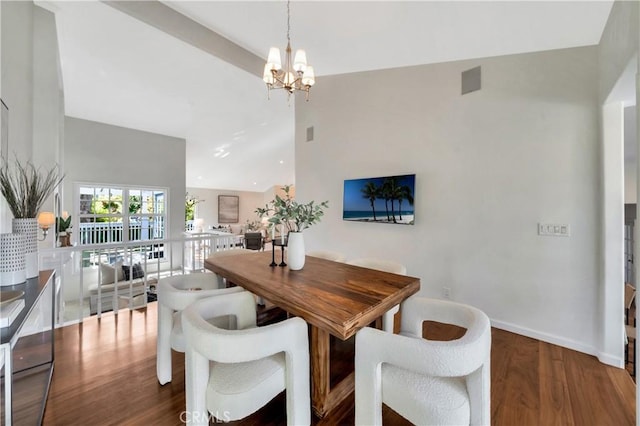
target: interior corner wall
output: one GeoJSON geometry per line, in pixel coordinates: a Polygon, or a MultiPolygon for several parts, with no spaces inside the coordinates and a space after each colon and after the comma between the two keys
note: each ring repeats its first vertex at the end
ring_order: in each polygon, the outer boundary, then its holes
{"type": "Polygon", "coordinates": [[[625,204],[637,204],[637,199],[638,175],[637,160],[638,150],[636,112],[636,106],[629,106],[624,108],[624,138],[625,152],[624,175],[624,200],[625,204]],[[626,152],[628,148],[635,154],[627,156],[626,152]]]}
{"type": "Polygon", "coordinates": [[[36,6],[33,12],[34,21],[33,74],[33,150],[32,159],[34,163],[45,168],[49,168],[57,163],[57,157],[61,123],[60,114],[64,109],[59,62],[59,53],[55,17],[53,13],[36,6]]]}
{"type": "Polygon", "coordinates": [[[604,102],[632,57],[638,53],[640,44],[640,2],[634,1],[616,0],[613,5],[602,35],[599,45],[599,99],[604,102]]]}
{"type": "Polygon", "coordinates": [[[66,175],[64,186],[63,210],[74,211],[74,183],[109,184],[169,188],[169,216],[168,238],[180,238],[184,229],[186,140],[182,139],[70,117],[65,118],[65,155],[66,175]]]}
{"type": "Polygon", "coordinates": [[[9,109],[9,154],[11,158],[14,153],[22,160],[32,159],[32,151],[33,89],[33,27],[34,23],[33,12],[35,7],[32,2],[9,1],[0,3],[3,10],[2,17],[2,56],[1,60],[2,72],[2,98],[9,109]]]}
{"type": "Polygon", "coordinates": [[[217,189],[191,188],[187,188],[187,192],[191,195],[197,196],[201,200],[205,200],[198,203],[196,211],[196,217],[204,220],[203,230],[208,230],[211,226],[216,227],[220,225],[218,221],[218,195],[234,195],[239,197],[239,220],[237,223],[243,225],[248,221],[255,221],[260,219],[255,213],[255,209],[264,205],[264,196],[262,192],[236,191],[217,189]]]}
{"type": "MultiPolygon", "coordinates": [[[[59,154],[63,144],[64,126],[64,100],[55,15],[37,5],[33,10],[34,25],[33,46],[33,148],[32,162],[38,167],[48,170],[55,166],[59,167],[60,175],[64,175],[64,165],[59,154]]],[[[56,247],[55,233],[49,233],[45,240],[38,243],[40,247],[56,247]]],[[[52,195],[43,205],[42,210],[54,212],[54,198],[52,195]]],[[[61,189],[55,189],[61,194],[61,189]]]]}
{"type": "Polygon", "coordinates": [[[274,200],[276,196],[280,196],[281,198],[285,198],[286,194],[284,190],[284,186],[289,186],[289,195],[291,198],[295,198],[296,192],[296,186],[292,184],[287,184],[283,185],[275,185],[271,187],[263,193],[263,201],[262,206],[270,203],[274,200]]]}
{"type": "MultiPolygon", "coordinates": [[[[9,139],[7,156],[10,161],[15,154],[21,161],[31,160],[38,167],[49,168],[59,160],[57,153],[60,146],[64,109],[55,19],[53,14],[39,7],[33,5],[32,1],[0,2],[1,17],[0,32],[0,96],[9,108],[9,139]]],[[[11,228],[11,213],[3,198],[0,203],[0,232],[9,232],[11,228]]],[[[46,200],[44,209],[53,210],[53,200],[46,200]]]]}
{"type": "MultiPolygon", "coordinates": [[[[600,246],[601,268],[601,295],[597,313],[601,347],[598,356],[604,362],[615,365],[612,359],[624,350],[624,338],[621,323],[623,317],[624,289],[623,284],[624,258],[623,253],[619,253],[619,258],[614,258],[613,254],[619,252],[617,239],[623,217],[617,194],[624,190],[610,183],[616,182],[623,166],[607,161],[604,155],[619,148],[610,146],[611,143],[620,144],[618,134],[622,132],[622,125],[618,118],[620,105],[604,103],[620,101],[609,98],[634,57],[639,58],[640,36],[640,7],[638,2],[614,1],[598,47],[598,55],[599,103],[602,108],[602,134],[599,142],[600,150],[603,154],[603,164],[600,173],[600,179],[603,184],[599,209],[602,213],[601,219],[602,239],[600,246]],[[613,130],[614,125],[620,127],[613,130]]],[[[640,250],[640,241],[635,239],[635,251],[640,250]]]]}
{"type": "Polygon", "coordinates": [[[597,47],[577,48],[333,76],[319,78],[309,102],[296,102],[296,188],[299,201],[328,200],[330,206],[321,223],[305,232],[305,245],[309,250],[322,248],[343,251],[348,258],[375,257],[398,261],[406,265],[409,274],[421,278],[421,295],[442,298],[444,286],[450,288],[451,299],[476,306],[488,313],[494,326],[589,353],[597,353],[599,341],[596,313],[599,301],[599,204],[597,47]],[[414,226],[347,222],[342,220],[343,181],[347,179],[416,173],[414,226]],[[461,96],[461,72],[481,65],[483,89],[461,96]],[[570,237],[538,236],[538,223],[570,225],[570,237]],[[315,126],[315,141],[305,142],[305,128],[315,126]]]}
{"type": "MultiPolygon", "coordinates": [[[[9,108],[9,133],[8,158],[16,156],[22,161],[32,159],[33,111],[33,12],[34,6],[32,2],[0,1],[2,23],[0,36],[1,50],[0,64],[1,70],[1,89],[0,96],[9,108]]],[[[10,232],[12,216],[3,197],[0,221],[0,232],[10,232]]]]}
{"type": "MultiPolygon", "coordinates": [[[[601,148],[602,176],[602,223],[601,248],[603,266],[601,270],[600,299],[600,325],[601,340],[599,358],[608,363],[615,365],[612,358],[622,358],[624,336],[623,319],[624,257],[624,174],[623,170],[624,144],[624,107],[621,102],[605,104],[602,110],[602,141],[601,148]]],[[[624,367],[624,363],[620,363],[619,367],[624,367]]]]}

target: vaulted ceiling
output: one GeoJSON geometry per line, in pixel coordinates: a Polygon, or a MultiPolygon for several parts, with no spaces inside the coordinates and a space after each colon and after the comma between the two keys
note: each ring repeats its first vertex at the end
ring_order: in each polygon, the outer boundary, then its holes
{"type": "MultiPolygon", "coordinates": [[[[263,191],[273,185],[294,182],[294,105],[281,93],[273,93],[268,101],[260,69],[249,72],[235,66],[233,58],[224,60],[150,22],[157,18],[140,19],[102,2],[46,2],[41,4],[56,13],[61,53],[66,115],[183,138],[187,141],[187,187],[263,191]]],[[[304,48],[317,74],[316,85],[322,85],[322,76],[336,74],[598,44],[612,5],[612,1],[531,1],[466,2],[452,1],[426,2],[374,1],[294,1],[291,5],[291,39],[293,49],[304,48]]],[[[286,3],[282,1],[167,1],[162,4],[190,19],[169,20],[175,32],[188,31],[201,25],[235,43],[238,53],[265,58],[270,46],[284,50],[286,43],[286,3]]]]}

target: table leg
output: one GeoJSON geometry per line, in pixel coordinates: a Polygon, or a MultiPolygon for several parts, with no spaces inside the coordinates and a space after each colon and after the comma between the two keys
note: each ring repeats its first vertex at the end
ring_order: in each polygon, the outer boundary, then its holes
{"type": "MultiPolygon", "coordinates": [[[[382,330],[383,328],[383,317],[380,317],[375,320],[374,327],[379,330],[382,330]]],[[[391,325],[393,331],[393,322],[391,325]]]]}
{"type": "Polygon", "coordinates": [[[327,331],[319,329],[315,326],[311,326],[311,345],[310,349],[311,359],[312,399],[312,406],[315,415],[322,419],[329,412],[338,405],[349,395],[354,391],[355,377],[354,371],[352,372],[332,389],[330,385],[330,336],[327,331]]]}
{"type": "Polygon", "coordinates": [[[312,393],[312,406],[316,415],[322,417],[327,413],[326,406],[327,400],[330,389],[330,360],[329,356],[330,342],[330,336],[327,331],[319,329],[315,326],[311,326],[311,340],[310,344],[312,393]]]}

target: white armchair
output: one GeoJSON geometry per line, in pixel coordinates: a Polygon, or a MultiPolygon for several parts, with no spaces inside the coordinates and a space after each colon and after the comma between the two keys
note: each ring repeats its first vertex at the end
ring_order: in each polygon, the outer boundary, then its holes
{"type": "Polygon", "coordinates": [[[483,312],[473,307],[448,301],[413,297],[402,303],[402,326],[400,336],[365,327],[356,334],[355,386],[356,408],[355,423],[359,425],[382,425],[382,402],[415,424],[454,425],[470,424],[475,425],[490,425],[490,364],[491,332],[489,319],[483,312]],[[463,337],[452,341],[430,341],[422,338],[423,322],[429,320],[456,325],[468,329],[463,337]]]}
{"type": "Polygon", "coordinates": [[[287,425],[309,425],[311,420],[310,399],[308,328],[305,321],[297,317],[264,327],[256,327],[256,312],[254,300],[250,293],[244,292],[199,300],[183,311],[183,324],[186,341],[186,408],[189,424],[208,425],[208,413],[223,421],[236,420],[246,417],[260,408],[286,389],[287,425]],[[238,330],[224,330],[207,322],[207,318],[216,317],[222,315],[235,315],[238,330]]]}
{"type": "MultiPolygon", "coordinates": [[[[255,251],[247,249],[241,248],[242,249],[224,250],[210,253],[210,254],[205,261],[205,265],[208,259],[213,259],[218,257],[222,257],[239,255],[255,253],[255,251]]],[[[219,286],[222,287],[226,286],[224,279],[216,274],[216,277],[218,277],[219,286]]]]}
{"type": "Polygon", "coordinates": [[[313,250],[315,251],[310,251],[306,253],[307,255],[337,262],[343,262],[346,260],[346,256],[342,253],[334,251],[328,250],[313,250]]]}
{"type": "Polygon", "coordinates": [[[185,352],[185,344],[182,329],[180,314],[182,310],[195,301],[202,298],[223,294],[234,293],[244,291],[242,287],[222,288],[216,275],[207,273],[198,273],[185,275],[177,275],[160,279],[157,288],[158,303],[157,326],[157,356],[156,363],[157,377],[160,384],[164,385],[172,380],[171,349],[181,352],[185,352]]]}
{"type": "MultiPolygon", "coordinates": [[[[368,268],[401,275],[406,275],[406,267],[398,262],[391,261],[372,258],[362,258],[351,260],[345,263],[352,265],[368,268]]],[[[387,332],[394,333],[394,315],[399,312],[399,305],[396,305],[383,315],[382,324],[382,329],[387,332]]]]}
{"type": "MultiPolygon", "coordinates": [[[[241,249],[225,250],[211,253],[210,256],[205,259],[205,266],[207,261],[219,257],[234,256],[239,255],[256,253],[254,252],[256,251],[248,249],[242,248],[241,249]]],[[[223,287],[227,285],[226,279],[222,278],[216,274],[220,286],[223,287]]],[[[264,300],[260,297],[254,295],[257,304],[261,305],[265,304],[264,300]]]]}

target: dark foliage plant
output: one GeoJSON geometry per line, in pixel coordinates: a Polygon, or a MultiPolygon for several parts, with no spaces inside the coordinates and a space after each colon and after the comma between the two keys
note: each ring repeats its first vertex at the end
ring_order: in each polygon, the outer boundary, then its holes
{"type": "Polygon", "coordinates": [[[22,163],[16,158],[12,164],[3,159],[0,169],[0,189],[15,219],[16,218],[35,218],[46,200],[52,194],[54,190],[62,181],[64,177],[58,171],[58,166],[54,165],[51,169],[44,171],[36,167],[29,161],[22,163]]]}

